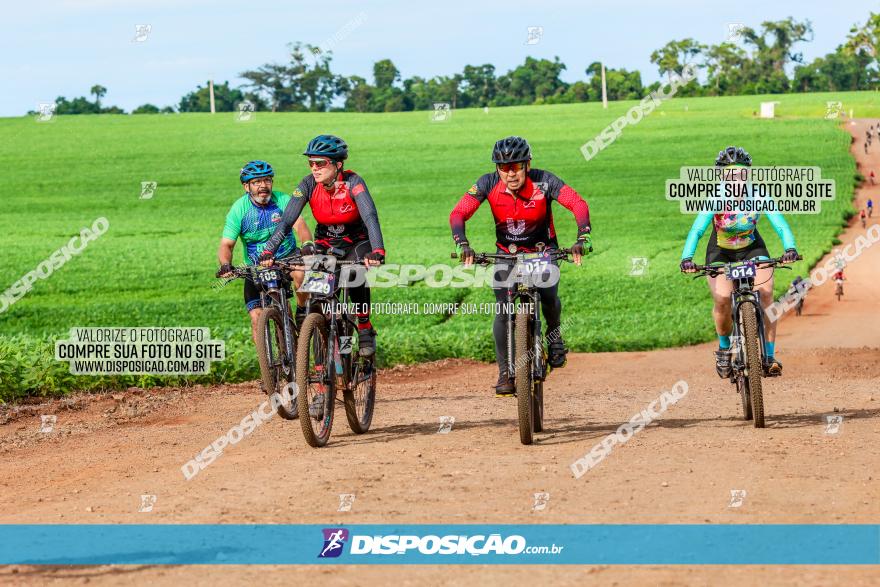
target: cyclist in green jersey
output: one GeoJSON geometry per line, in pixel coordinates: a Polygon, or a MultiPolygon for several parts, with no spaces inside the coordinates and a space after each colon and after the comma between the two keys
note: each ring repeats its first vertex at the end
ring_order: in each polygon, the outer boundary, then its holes
{"type": "MultiPolygon", "coordinates": [[[[241,169],[240,180],[245,190],[244,194],[234,202],[227,215],[218,251],[219,269],[216,277],[226,277],[230,275],[234,246],[240,238],[244,246],[243,258],[246,265],[255,265],[267,242],[273,233],[290,198],[287,194],[273,190],[274,169],[265,161],[256,160],[248,163],[241,169]]],[[[256,343],[256,326],[261,312],[260,303],[260,289],[249,279],[244,280],[244,302],[251,319],[252,335],[256,343]]],[[[298,250],[296,238],[291,232],[280,245],[278,257],[290,255],[298,250]]],[[[294,225],[294,231],[304,244],[311,242],[312,234],[301,217],[294,225]]],[[[297,293],[297,316],[304,316],[307,294],[297,293]]],[[[302,271],[291,273],[297,287],[302,283],[302,271]]]]}

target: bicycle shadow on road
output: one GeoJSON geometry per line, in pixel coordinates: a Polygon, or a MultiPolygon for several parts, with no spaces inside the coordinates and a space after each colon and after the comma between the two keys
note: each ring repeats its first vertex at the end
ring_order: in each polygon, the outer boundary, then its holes
{"type": "Polygon", "coordinates": [[[785,414],[778,415],[770,414],[765,414],[765,421],[768,428],[796,428],[814,426],[822,426],[826,425],[826,416],[834,415],[843,417],[843,423],[845,427],[847,421],[865,419],[876,419],[880,418],[880,408],[871,409],[846,410],[838,412],[832,412],[785,414]]]}
{"type": "MultiPolygon", "coordinates": [[[[621,422],[597,422],[578,417],[579,418],[558,418],[551,420],[545,420],[545,431],[535,434],[537,444],[563,444],[594,439],[598,440],[617,430],[621,422]]],[[[436,423],[417,423],[387,426],[373,429],[368,433],[360,436],[351,434],[339,437],[335,445],[358,444],[376,442],[389,442],[415,436],[428,436],[437,434],[440,424],[436,423]]],[[[517,421],[513,418],[495,418],[471,421],[456,421],[449,435],[472,429],[508,429],[512,440],[518,440],[517,421]]],[[[680,428],[702,422],[704,420],[681,420],[668,427],[680,428]]],[[[650,427],[658,425],[656,420],[650,427]]]]}
{"type": "MultiPolygon", "coordinates": [[[[348,443],[357,444],[376,442],[390,442],[415,436],[429,436],[437,434],[440,427],[439,417],[437,422],[428,422],[392,425],[378,428],[373,428],[367,433],[363,435],[355,435],[351,433],[341,437],[332,444],[343,446],[348,443]]],[[[449,435],[473,428],[493,428],[510,427],[513,435],[516,430],[516,421],[509,418],[498,418],[494,419],[471,421],[455,421],[449,435]]]]}
{"type": "MultiPolygon", "coordinates": [[[[557,425],[559,420],[545,422],[545,432],[536,434],[541,445],[563,444],[592,440],[597,442],[608,435],[614,433],[625,422],[608,422],[604,423],[590,422],[580,423],[571,419],[562,419],[571,423],[561,427],[557,425]]],[[[655,420],[642,431],[658,428],[667,428],[676,429],[694,427],[707,422],[717,423],[726,421],[733,422],[738,418],[703,418],[679,419],[665,418],[655,420]]]]}
{"type": "MultiPolygon", "coordinates": [[[[570,423],[559,427],[560,420],[545,422],[545,431],[536,435],[539,444],[549,445],[558,444],[565,444],[587,440],[599,441],[607,435],[615,432],[623,423],[605,423],[585,422],[569,418],[561,420],[570,423]]],[[[716,428],[722,424],[726,429],[753,428],[753,422],[744,420],[741,416],[733,415],[724,417],[692,418],[662,418],[655,420],[642,431],[658,428],[663,429],[678,429],[699,427],[716,428]]],[[[766,428],[797,428],[826,426],[825,416],[832,415],[828,412],[811,414],[797,414],[765,415],[766,428]]],[[[848,420],[871,419],[880,418],[880,409],[842,411],[834,414],[843,416],[844,425],[848,420]]]]}
{"type": "MultiPolygon", "coordinates": [[[[617,430],[624,422],[598,422],[580,417],[545,419],[545,431],[535,434],[537,445],[550,445],[589,441],[598,441],[617,430]]],[[[365,435],[355,435],[350,432],[336,438],[332,445],[341,447],[353,444],[365,444],[381,442],[391,442],[417,436],[429,436],[437,434],[440,426],[439,421],[393,425],[373,429],[365,435]]],[[[725,417],[689,418],[658,418],[645,428],[680,429],[699,427],[717,427],[720,423],[731,429],[753,427],[752,422],[744,420],[738,414],[725,417]]],[[[767,428],[795,428],[824,426],[826,417],[829,413],[770,414],[766,415],[767,428]]],[[[494,418],[480,420],[456,421],[449,434],[475,429],[508,429],[512,440],[516,440],[518,435],[516,419],[511,418],[494,418]]],[[[845,420],[880,419],[880,408],[867,410],[847,410],[839,413],[845,420]]]]}

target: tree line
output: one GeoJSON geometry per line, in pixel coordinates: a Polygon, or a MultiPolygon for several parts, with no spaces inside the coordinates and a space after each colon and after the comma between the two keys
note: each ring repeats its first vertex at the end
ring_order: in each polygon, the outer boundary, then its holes
{"type": "MultiPolygon", "coordinates": [[[[337,75],[331,70],[332,52],[299,42],[289,44],[289,60],[285,63],[270,63],[239,73],[246,83],[234,88],[227,82],[214,85],[215,111],[235,111],[240,103],[248,100],[256,111],[291,112],[324,112],[328,111],[389,112],[432,109],[434,103],[448,103],[454,108],[585,102],[602,100],[601,62],[593,62],[585,69],[585,78],[570,84],[559,78],[567,66],[556,57],[552,60],[526,57],[525,62],[500,76],[492,64],[466,65],[460,73],[427,79],[419,76],[402,79],[399,70],[389,58],[374,62],[371,81],[362,77],[337,75]]],[[[691,38],[673,40],[651,53],[650,60],[662,76],[670,79],[691,64],[700,72],[697,78],[677,91],[680,96],[716,96],[877,89],[880,82],[880,14],[870,13],[865,23],[854,25],[843,42],[832,52],[807,63],[796,47],[813,39],[811,22],[788,19],[762,22],[759,28],[742,27],[733,39],[709,46],[691,38]]],[[[608,100],[639,99],[661,86],[659,81],[645,87],[639,71],[605,67],[608,100]]],[[[134,110],[132,114],[170,112],[210,112],[209,88],[207,83],[186,94],[175,108],[145,104],[134,110]]],[[[69,101],[60,96],[56,101],[56,114],[95,113],[124,113],[117,107],[102,108],[100,102],[107,89],[97,84],[91,88],[94,103],[81,96],[69,101]]]]}

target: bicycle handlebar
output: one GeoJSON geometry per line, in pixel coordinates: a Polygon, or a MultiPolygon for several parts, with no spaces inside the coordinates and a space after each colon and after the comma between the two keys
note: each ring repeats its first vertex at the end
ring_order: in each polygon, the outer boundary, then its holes
{"type": "MultiPolygon", "coordinates": [[[[700,277],[707,276],[715,277],[724,273],[730,263],[721,265],[695,265],[695,271],[688,273],[698,273],[694,277],[695,279],[700,277]]],[[[788,270],[793,269],[784,265],[781,257],[772,259],[749,261],[743,261],[742,264],[750,262],[760,267],[769,267],[780,268],[788,270]]],[[[798,255],[797,260],[803,260],[802,256],[798,255]]]]}
{"type": "MultiPolygon", "coordinates": [[[[488,265],[491,262],[501,260],[510,261],[514,261],[518,260],[519,256],[523,254],[532,254],[536,252],[528,253],[475,253],[473,261],[476,264],[488,265]]],[[[535,251],[541,253],[545,252],[550,254],[551,259],[556,260],[570,261],[571,249],[565,248],[560,249],[548,249],[544,251],[535,251]]],[[[456,252],[451,252],[451,259],[463,258],[456,252]]],[[[592,247],[590,247],[588,252],[592,252],[592,247]]]]}
{"type": "MultiPolygon", "coordinates": [[[[230,273],[231,277],[226,279],[244,278],[250,277],[256,272],[260,270],[278,269],[291,271],[296,270],[306,270],[313,269],[313,265],[307,261],[307,257],[297,255],[292,256],[279,259],[273,259],[273,264],[269,266],[265,267],[261,265],[245,265],[232,267],[230,273]]],[[[363,262],[352,260],[346,260],[337,259],[333,262],[338,266],[359,265],[363,262]]]]}

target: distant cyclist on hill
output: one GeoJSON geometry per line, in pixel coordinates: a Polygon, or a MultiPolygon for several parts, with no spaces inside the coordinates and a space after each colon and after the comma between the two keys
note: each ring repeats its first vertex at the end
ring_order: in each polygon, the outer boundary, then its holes
{"type": "Polygon", "coordinates": [[[835,294],[838,298],[838,302],[844,293],[843,288],[843,284],[846,279],[844,272],[842,267],[839,267],[832,277],[835,283],[835,294]]]}
{"type": "MultiPolygon", "coordinates": [[[[750,259],[767,260],[770,256],[765,244],[757,229],[760,213],[725,213],[703,212],[697,216],[688,234],[681,256],[680,268],[682,272],[691,273],[696,271],[693,259],[699,240],[711,224],[712,230],[707,247],[705,264],[737,262],[750,259]]],[[[714,300],[713,316],[719,341],[719,348],[715,353],[716,371],[720,377],[727,378],[731,375],[730,338],[733,329],[731,302],[732,282],[723,275],[716,277],[708,277],[708,284],[714,300]]],[[[779,212],[768,212],[766,216],[782,241],[785,252],[782,258],[783,263],[794,263],[798,257],[794,237],[788,224],[779,212]]],[[[765,324],[765,370],[772,375],[781,375],[782,365],[775,357],[776,322],[767,320],[765,324]]],[[[731,146],[720,152],[715,162],[715,167],[750,167],[752,162],[750,155],[741,148],[731,146]]],[[[757,271],[755,287],[759,291],[762,307],[766,308],[773,303],[773,268],[762,268],[757,271]]]]}
{"type": "MultiPolygon", "coordinates": [[[[274,171],[271,165],[265,161],[255,160],[246,164],[240,171],[240,180],[245,192],[232,206],[227,215],[218,251],[220,267],[216,277],[227,277],[231,273],[233,250],[237,240],[241,239],[244,246],[243,258],[246,265],[255,265],[267,242],[281,219],[282,213],[290,198],[286,193],[273,191],[274,171]]],[[[244,282],[244,302],[251,319],[252,335],[255,343],[257,322],[261,313],[259,288],[248,277],[244,282]]],[[[283,256],[293,253],[298,245],[296,239],[292,234],[282,242],[281,252],[283,256]]],[[[301,219],[294,227],[300,239],[307,241],[311,239],[311,232],[301,219]]],[[[302,316],[306,295],[297,293],[297,313],[302,316]]],[[[294,272],[295,283],[301,283],[302,272],[294,272]]]]}
{"type": "MultiPolygon", "coordinates": [[[[496,245],[499,252],[510,253],[510,245],[516,245],[518,252],[534,252],[538,243],[544,243],[548,249],[557,249],[558,245],[550,205],[555,201],[572,212],[577,224],[577,238],[571,249],[575,263],[580,264],[582,255],[589,249],[591,241],[589,211],[587,204],[577,192],[552,173],[531,167],[531,148],[523,137],[511,136],[496,142],[491,156],[497,170],[480,177],[461,198],[450,215],[450,223],[454,240],[461,250],[461,256],[466,265],[472,263],[475,253],[470,246],[465,233],[465,225],[482,203],[488,201],[496,228],[496,245]]],[[[540,289],[541,305],[548,335],[556,333],[550,340],[548,364],[556,369],[565,365],[567,351],[560,332],[562,306],[558,294],[558,284],[540,289]]],[[[508,378],[506,328],[506,315],[500,311],[495,317],[493,328],[496,358],[499,369],[499,377],[495,389],[498,396],[514,395],[514,383],[508,378]]],[[[505,300],[505,288],[497,286],[494,290],[497,303],[503,304],[505,300]]]]}
{"type": "Polygon", "coordinates": [[[806,289],[801,285],[804,281],[801,275],[798,275],[791,283],[790,287],[786,294],[787,297],[791,299],[796,299],[796,315],[800,316],[802,313],[804,302],[806,295],[806,289]]]}

